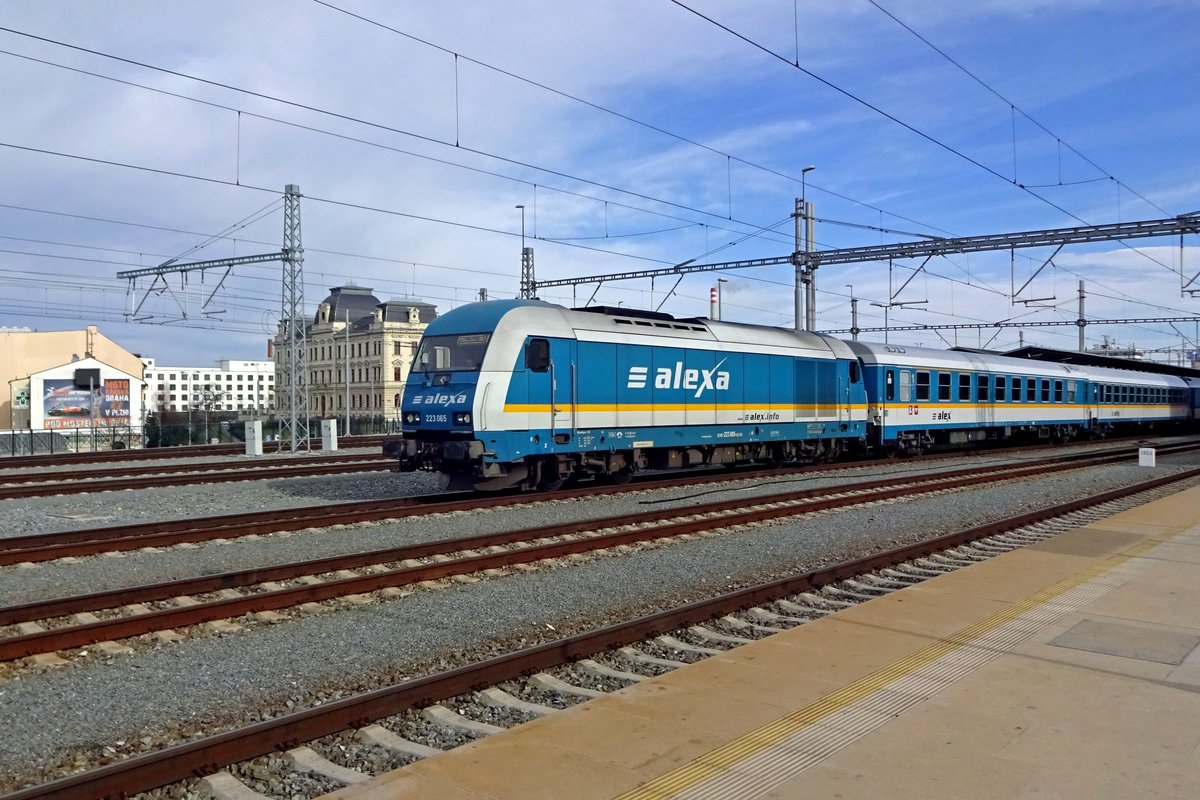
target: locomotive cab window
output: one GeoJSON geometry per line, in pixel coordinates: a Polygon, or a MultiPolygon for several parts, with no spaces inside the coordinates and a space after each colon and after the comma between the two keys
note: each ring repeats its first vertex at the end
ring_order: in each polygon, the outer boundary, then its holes
{"type": "Polygon", "coordinates": [[[534,338],[527,343],[526,350],[526,364],[529,370],[536,372],[544,372],[548,371],[550,364],[550,347],[547,339],[534,338]]]}
{"type": "Polygon", "coordinates": [[[413,371],[428,373],[436,371],[479,371],[490,335],[486,333],[477,334],[456,334],[424,337],[421,341],[414,362],[413,371]]]}
{"type": "Polygon", "coordinates": [[[851,384],[856,384],[860,382],[860,365],[858,361],[854,360],[849,362],[849,379],[851,384]]]}

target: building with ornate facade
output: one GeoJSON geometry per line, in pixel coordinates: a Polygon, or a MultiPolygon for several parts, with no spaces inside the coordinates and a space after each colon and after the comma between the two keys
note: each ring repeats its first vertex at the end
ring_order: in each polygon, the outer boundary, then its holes
{"type": "MultiPolygon", "coordinates": [[[[313,323],[305,329],[308,363],[309,414],[315,418],[398,418],[401,395],[424,328],[437,316],[435,306],[418,300],[409,299],[377,300],[370,288],[354,286],[331,287],[329,296],[318,306],[313,323]]],[[[286,358],[286,342],[277,335],[274,347],[277,381],[284,383],[279,377],[280,358],[286,358]]]]}

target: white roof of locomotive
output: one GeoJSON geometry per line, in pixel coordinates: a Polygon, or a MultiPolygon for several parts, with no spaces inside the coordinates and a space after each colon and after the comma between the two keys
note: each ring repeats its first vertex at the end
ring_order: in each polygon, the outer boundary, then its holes
{"type": "Polygon", "coordinates": [[[552,304],[532,304],[514,308],[505,313],[497,327],[496,334],[521,332],[526,335],[563,336],[582,341],[645,344],[648,338],[654,338],[660,346],[723,351],[726,345],[736,345],[737,349],[766,354],[797,355],[797,351],[814,358],[853,358],[851,351],[842,341],[820,335],[772,327],[738,324],[702,319],[662,319],[634,314],[606,313],[572,310],[552,304]]]}

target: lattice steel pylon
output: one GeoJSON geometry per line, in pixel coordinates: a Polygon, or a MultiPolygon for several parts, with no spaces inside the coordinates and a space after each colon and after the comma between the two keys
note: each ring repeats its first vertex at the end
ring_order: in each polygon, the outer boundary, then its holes
{"type": "Polygon", "coordinates": [[[300,207],[301,194],[297,185],[289,184],[285,186],[284,213],[283,272],[280,323],[277,345],[281,349],[277,358],[278,370],[275,391],[280,420],[279,451],[289,450],[293,452],[310,450],[309,423],[309,407],[308,355],[303,290],[303,250],[301,242],[300,207]]]}
{"type": "Polygon", "coordinates": [[[534,256],[532,247],[523,247],[521,252],[522,258],[522,267],[520,285],[520,297],[523,299],[536,299],[536,286],[534,266],[534,256]]]}

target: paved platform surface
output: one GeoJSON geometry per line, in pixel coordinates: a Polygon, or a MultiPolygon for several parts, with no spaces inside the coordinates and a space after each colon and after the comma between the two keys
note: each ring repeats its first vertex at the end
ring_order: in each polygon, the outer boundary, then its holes
{"type": "Polygon", "coordinates": [[[476,743],[444,753],[329,796],[343,800],[434,798],[441,800],[808,798],[1020,798],[1200,798],[1200,489],[1191,489],[1066,534],[888,595],[476,743]]]}

